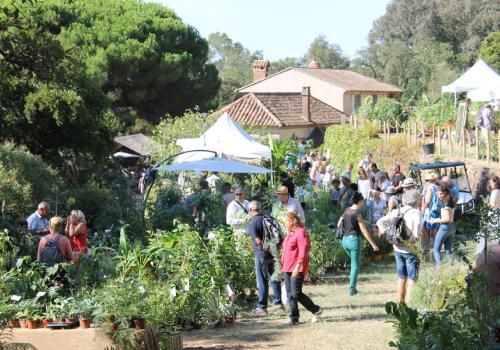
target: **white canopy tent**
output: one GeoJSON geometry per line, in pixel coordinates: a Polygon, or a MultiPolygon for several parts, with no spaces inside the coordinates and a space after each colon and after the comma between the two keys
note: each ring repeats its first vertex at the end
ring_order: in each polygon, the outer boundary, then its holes
{"type": "Polygon", "coordinates": [[[471,101],[489,101],[500,100],[500,82],[497,83],[485,86],[479,88],[471,91],[467,93],[467,97],[471,99],[471,101]]]}
{"type": "Polygon", "coordinates": [[[456,100],[456,94],[462,92],[466,92],[474,90],[489,85],[500,84],[500,76],[482,60],[479,60],[461,76],[451,84],[442,87],[442,93],[455,93],[455,102],[456,100]]]}
{"type": "MultiPolygon", "coordinates": [[[[178,139],[176,143],[183,148],[183,151],[194,150],[208,150],[217,152],[218,156],[227,159],[248,163],[256,163],[262,160],[271,158],[271,151],[269,147],[258,142],[249,135],[242,127],[232,120],[227,112],[221,116],[211,128],[198,138],[188,139],[178,139]]],[[[213,155],[207,152],[192,152],[180,155],[176,159],[176,163],[197,160],[212,157],[213,155]]]]}

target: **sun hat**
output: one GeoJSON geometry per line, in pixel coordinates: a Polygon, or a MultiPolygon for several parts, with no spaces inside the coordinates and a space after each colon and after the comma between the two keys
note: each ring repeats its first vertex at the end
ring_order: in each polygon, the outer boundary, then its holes
{"type": "Polygon", "coordinates": [[[410,187],[415,186],[415,183],[413,179],[411,178],[406,178],[405,180],[404,178],[403,184],[400,186],[404,188],[405,187],[410,187]]]}
{"type": "Polygon", "coordinates": [[[288,189],[289,188],[285,186],[282,186],[278,187],[278,188],[276,193],[279,194],[287,194],[287,195],[289,194],[288,189]]]}
{"type": "Polygon", "coordinates": [[[393,194],[397,193],[397,191],[395,187],[393,186],[388,186],[384,192],[384,193],[389,194],[393,194]]]}
{"type": "Polygon", "coordinates": [[[325,170],[328,172],[332,171],[334,169],[333,165],[329,164],[331,165],[327,165],[325,170]]]}
{"type": "Polygon", "coordinates": [[[429,181],[436,180],[438,179],[438,175],[436,173],[430,172],[432,173],[425,174],[424,177],[424,181],[429,181]]]}

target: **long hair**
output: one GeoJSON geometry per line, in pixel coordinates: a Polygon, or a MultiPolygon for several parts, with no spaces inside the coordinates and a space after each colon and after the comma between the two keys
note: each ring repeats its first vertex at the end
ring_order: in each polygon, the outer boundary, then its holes
{"type": "Polygon", "coordinates": [[[75,216],[77,224],[78,223],[82,223],[86,224],[86,222],[84,214],[81,210],[72,210],[71,214],[72,213],[75,216]]]}
{"type": "Polygon", "coordinates": [[[442,185],[438,187],[438,192],[440,192],[444,194],[443,201],[446,206],[452,207],[454,206],[451,193],[448,187],[442,185]]]}
{"type": "Polygon", "coordinates": [[[304,226],[299,217],[295,212],[289,211],[285,214],[285,219],[288,219],[292,224],[293,228],[299,227],[303,228],[304,226]]]}

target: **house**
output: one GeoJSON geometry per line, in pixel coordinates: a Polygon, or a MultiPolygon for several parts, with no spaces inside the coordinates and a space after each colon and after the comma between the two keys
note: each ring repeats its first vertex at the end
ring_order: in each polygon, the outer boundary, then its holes
{"type": "Polygon", "coordinates": [[[217,117],[226,112],[237,122],[243,125],[258,127],[281,138],[297,137],[299,139],[306,139],[314,130],[317,135],[328,126],[345,122],[351,113],[360,106],[365,97],[371,96],[375,104],[380,97],[399,98],[402,92],[399,88],[348,70],[322,69],[314,60],[306,67],[290,67],[272,75],[268,75],[269,61],[265,60],[257,60],[252,63],[253,73],[253,82],[237,90],[239,94],[239,98],[214,113],[217,117]]]}

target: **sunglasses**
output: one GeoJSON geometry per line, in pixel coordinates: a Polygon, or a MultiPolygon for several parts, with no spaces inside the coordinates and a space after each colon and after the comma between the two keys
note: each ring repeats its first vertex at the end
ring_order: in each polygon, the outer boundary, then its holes
{"type": "Polygon", "coordinates": [[[235,193],[236,197],[237,196],[243,195],[243,193],[235,193]]]}

